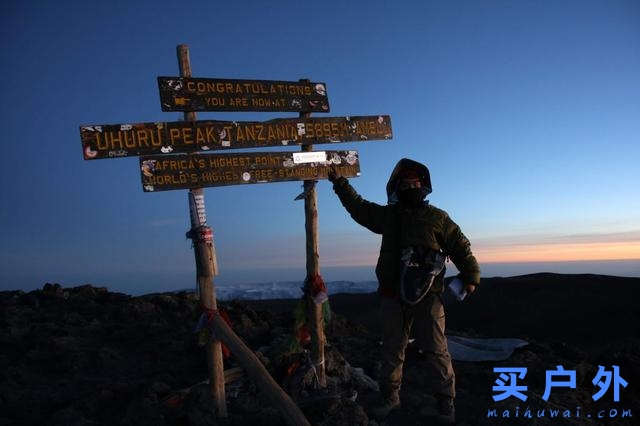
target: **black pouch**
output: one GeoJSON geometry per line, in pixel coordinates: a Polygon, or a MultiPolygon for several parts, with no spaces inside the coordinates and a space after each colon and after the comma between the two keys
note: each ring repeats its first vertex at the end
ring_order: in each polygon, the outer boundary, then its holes
{"type": "Polygon", "coordinates": [[[431,288],[436,278],[443,272],[445,265],[445,255],[439,251],[425,248],[421,246],[411,246],[404,248],[401,252],[400,279],[400,295],[403,302],[409,305],[415,305],[424,298],[431,288]]]}

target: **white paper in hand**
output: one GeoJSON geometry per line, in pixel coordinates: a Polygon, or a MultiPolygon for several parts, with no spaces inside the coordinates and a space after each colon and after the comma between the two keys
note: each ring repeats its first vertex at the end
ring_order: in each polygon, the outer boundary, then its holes
{"type": "Polygon", "coordinates": [[[458,278],[456,277],[455,279],[450,282],[449,287],[450,292],[453,294],[458,301],[461,301],[466,297],[467,293],[465,289],[464,291],[464,285],[462,281],[458,278]]]}

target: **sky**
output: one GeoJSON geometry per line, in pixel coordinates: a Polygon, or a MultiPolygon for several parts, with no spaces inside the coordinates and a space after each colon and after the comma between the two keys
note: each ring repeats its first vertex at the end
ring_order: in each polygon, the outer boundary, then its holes
{"type": "MultiPolygon", "coordinates": [[[[395,163],[404,156],[428,165],[434,186],[429,202],[447,211],[469,239],[483,270],[499,275],[548,265],[582,265],[591,272],[640,276],[640,25],[640,3],[633,1],[452,1],[239,2],[162,2],[124,1],[102,2],[2,2],[2,91],[5,101],[0,106],[3,134],[1,207],[0,290],[38,288],[46,281],[74,285],[91,282],[129,293],[190,287],[195,277],[193,254],[185,233],[189,226],[187,190],[143,193],[137,157],[83,161],[79,125],[182,120],[181,113],[161,112],[156,77],[178,75],[176,45],[188,44],[194,77],[298,81],[301,77],[326,83],[332,116],[390,114],[394,140],[324,145],[315,148],[358,150],[362,175],[350,181],[364,198],[385,205],[385,184],[395,163]]],[[[278,271],[304,275],[304,202],[292,200],[302,191],[300,181],[210,188],[204,192],[208,218],[213,229],[221,275],[226,281],[279,279],[278,271]]],[[[319,245],[321,271],[343,271],[343,279],[371,278],[381,238],[352,222],[326,180],[318,183],[319,245]]],[[[297,116],[293,113],[202,112],[198,119],[255,120],[297,116]]]]}

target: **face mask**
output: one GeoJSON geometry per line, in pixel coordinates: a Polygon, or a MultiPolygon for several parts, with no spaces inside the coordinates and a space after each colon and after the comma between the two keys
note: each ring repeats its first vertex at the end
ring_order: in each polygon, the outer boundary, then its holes
{"type": "Polygon", "coordinates": [[[397,195],[400,202],[407,205],[412,206],[419,206],[423,204],[424,197],[422,188],[413,188],[411,189],[407,189],[402,191],[398,191],[397,195]]]}

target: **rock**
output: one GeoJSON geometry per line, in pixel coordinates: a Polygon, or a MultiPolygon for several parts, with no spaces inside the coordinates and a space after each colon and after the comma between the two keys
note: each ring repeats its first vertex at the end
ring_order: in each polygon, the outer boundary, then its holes
{"type": "Polygon", "coordinates": [[[184,412],[190,426],[206,426],[218,424],[215,409],[214,401],[211,394],[210,388],[208,384],[201,384],[191,388],[184,401],[184,412]]]}
{"type": "Polygon", "coordinates": [[[95,298],[98,293],[97,289],[92,286],[87,284],[88,285],[83,285],[72,288],[72,292],[73,291],[75,296],[78,297],[86,298],[90,299],[95,298]]]}
{"type": "Polygon", "coordinates": [[[336,401],[329,406],[324,419],[317,424],[324,426],[356,426],[360,425],[365,426],[369,424],[369,420],[367,415],[362,406],[348,399],[342,399],[336,401]]]}
{"type": "Polygon", "coordinates": [[[327,374],[338,378],[343,383],[350,381],[350,374],[351,370],[350,366],[346,361],[342,354],[334,346],[325,346],[325,369],[327,374]]]}
{"type": "Polygon", "coordinates": [[[124,426],[154,426],[164,424],[164,418],[161,407],[155,395],[153,394],[135,398],[128,406],[124,417],[121,423],[124,426]]]}
{"type": "Polygon", "coordinates": [[[375,392],[379,392],[379,384],[374,380],[365,374],[363,368],[355,368],[350,366],[350,375],[354,384],[358,389],[371,391],[375,392]]]}
{"type": "Polygon", "coordinates": [[[61,285],[57,283],[53,284],[49,283],[46,283],[43,287],[42,291],[43,295],[58,297],[62,297],[63,293],[63,290],[61,285]]]}
{"type": "Polygon", "coordinates": [[[51,418],[50,424],[53,426],[95,426],[99,425],[99,423],[88,419],[83,416],[81,412],[72,407],[68,407],[66,408],[55,412],[51,418]]]}
{"type": "MultiPolygon", "coordinates": [[[[193,329],[199,317],[198,299],[193,292],[170,293],[133,297],[88,285],[70,288],[47,282],[43,289],[26,293],[19,291],[0,293],[0,424],[68,424],[73,425],[120,424],[198,425],[211,424],[240,425],[283,425],[284,421],[247,376],[227,386],[229,418],[225,421],[216,418],[207,384],[195,386],[208,374],[205,351],[197,347],[193,329]]],[[[458,392],[457,404],[460,424],[493,424],[483,414],[491,403],[491,386],[496,379],[490,368],[498,366],[525,366],[529,370],[525,381],[531,400],[537,404],[544,389],[545,370],[560,365],[577,371],[577,389],[553,393],[554,404],[564,407],[592,407],[593,379],[599,364],[610,370],[612,365],[620,365],[621,375],[631,385],[621,391],[621,405],[640,412],[640,396],[634,384],[640,382],[640,340],[635,335],[637,321],[622,322],[607,331],[629,337],[609,340],[599,333],[591,333],[601,340],[596,350],[588,350],[575,344],[570,334],[577,331],[557,321],[551,331],[563,338],[547,339],[540,334],[508,361],[492,364],[454,362],[458,392]]],[[[376,311],[362,306],[361,296],[356,296],[353,303],[332,316],[335,322],[327,328],[328,345],[324,348],[328,388],[315,391],[312,370],[302,368],[295,396],[313,425],[378,424],[367,419],[363,407],[370,409],[377,394],[380,363],[377,329],[366,329],[347,316],[353,312],[375,316],[376,311]]],[[[220,308],[228,308],[235,329],[251,349],[261,348],[256,354],[284,387],[286,370],[300,357],[289,350],[285,358],[281,349],[288,345],[293,325],[292,308],[297,300],[228,303],[220,302],[220,308]]],[[[428,374],[421,369],[414,352],[408,351],[401,397],[405,408],[379,424],[391,426],[427,422],[419,413],[430,400],[422,383],[428,374]]],[[[470,334],[524,337],[509,323],[484,324],[468,313],[477,332],[472,333],[460,322],[458,335],[470,334]]],[[[547,305],[538,305],[534,313],[540,318],[547,305]]],[[[602,409],[611,403],[611,394],[602,400],[602,409]]],[[[233,356],[225,362],[225,368],[235,365],[233,356]]],[[[635,307],[624,314],[632,320],[635,307]]],[[[528,315],[513,320],[528,320],[528,315]]]]}
{"type": "Polygon", "coordinates": [[[161,397],[167,394],[171,391],[171,387],[165,383],[161,382],[153,382],[149,387],[149,393],[157,394],[161,397]]]}

